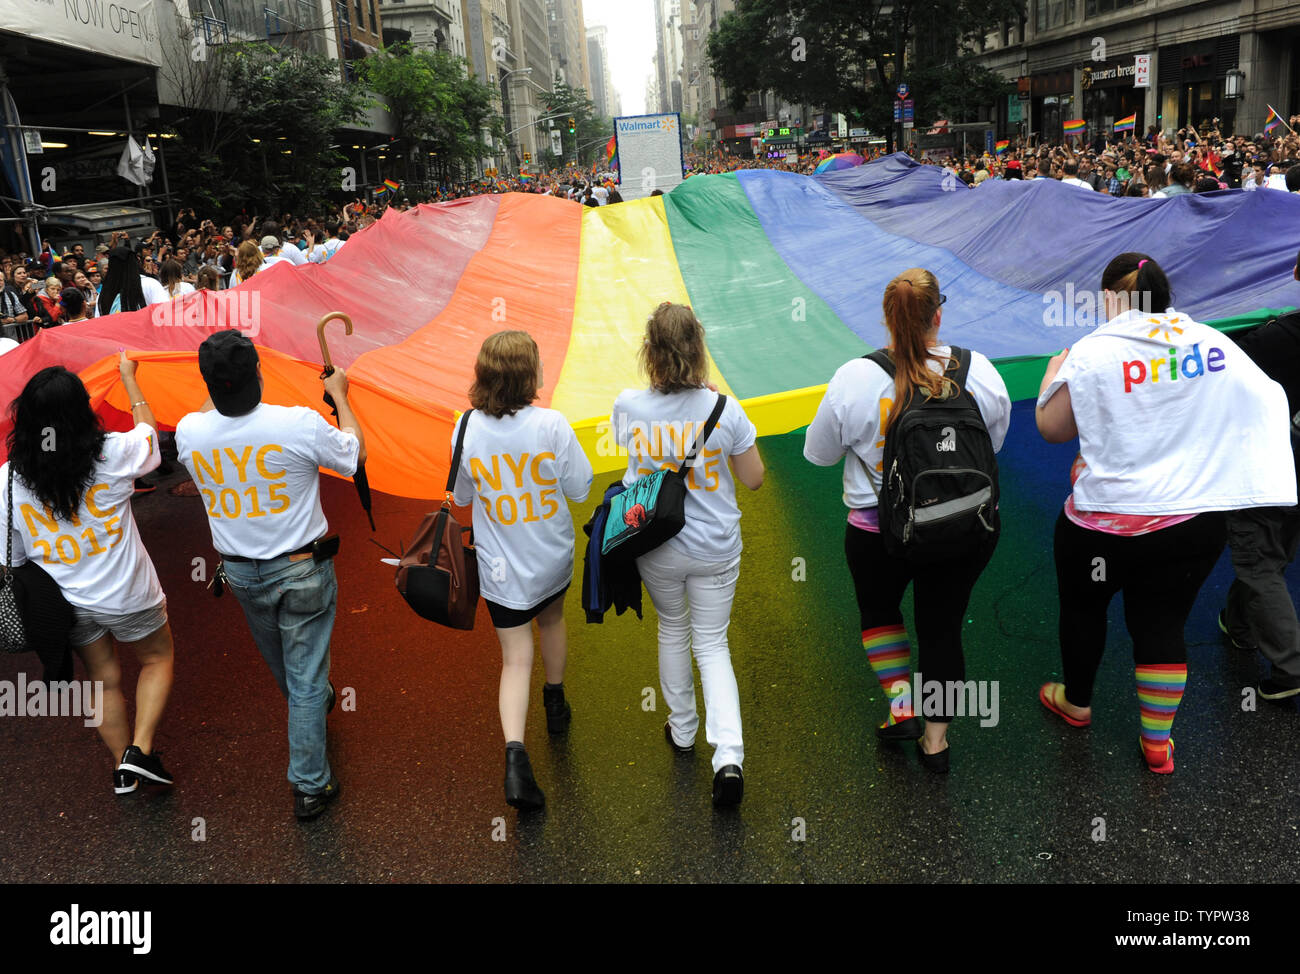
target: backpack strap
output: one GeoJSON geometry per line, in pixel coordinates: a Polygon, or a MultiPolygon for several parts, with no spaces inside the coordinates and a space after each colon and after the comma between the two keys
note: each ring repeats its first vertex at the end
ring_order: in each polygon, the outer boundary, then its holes
{"type": "Polygon", "coordinates": [[[475,409],[471,408],[462,415],[460,428],[455,445],[446,489],[448,499],[453,494],[462,458],[463,448],[469,417],[475,409]]]}
{"type": "Polygon", "coordinates": [[[889,378],[894,379],[896,375],[896,367],[888,350],[882,348],[874,351],[862,357],[875,363],[885,371],[889,378]]]}
{"type": "Polygon", "coordinates": [[[717,401],[701,432],[695,440],[689,453],[676,472],[679,478],[685,479],[687,469],[695,459],[698,452],[714,429],[724,409],[727,397],[723,394],[719,394],[717,401]]]}
{"type": "MultiPolygon", "coordinates": [[[[970,350],[954,345],[950,345],[950,355],[957,363],[957,370],[950,376],[963,392],[967,392],[967,379],[972,360],[970,350]]],[[[876,363],[892,380],[896,375],[896,368],[891,355],[887,349],[878,349],[862,357],[876,363]]]]}

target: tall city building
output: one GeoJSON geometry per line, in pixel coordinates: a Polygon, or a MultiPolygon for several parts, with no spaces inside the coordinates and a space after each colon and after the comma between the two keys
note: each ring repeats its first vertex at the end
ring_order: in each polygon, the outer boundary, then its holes
{"type": "Polygon", "coordinates": [[[549,34],[553,71],[569,86],[586,90],[590,94],[592,90],[586,39],[586,31],[581,0],[546,0],[549,34]]]}
{"type": "Polygon", "coordinates": [[[1169,134],[1184,126],[1202,127],[1219,118],[1221,130],[1250,135],[1261,131],[1270,105],[1284,118],[1300,110],[1300,45],[1296,28],[1300,20],[1300,3],[1290,0],[1266,4],[1187,0],[1163,0],[1159,4],[1129,0],[1028,0],[1024,17],[1002,24],[974,41],[982,63],[1016,83],[1017,91],[993,106],[981,106],[970,120],[988,120],[1000,134],[1034,133],[1043,140],[1060,141],[1065,119],[1085,119],[1088,137],[1110,133],[1116,121],[1136,114],[1135,133],[1140,137],[1151,125],[1169,134]],[[1138,56],[1143,56],[1145,69],[1138,71],[1138,56]]]}
{"type": "Polygon", "coordinates": [[[408,40],[414,48],[440,50],[465,59],[468,55],[465,40],[464,23],[460,0],[381,0],[385,47],[399,40],[408,40]]]}
{"type": "Polygon", "coordinates": [[[511,26],[513,34],[513,47],[521,55],[519,70],[503,81],[509,88],[509,97],[515,109],[515,117],[508,129],[523,127],[509,139],[535,160],[540,152],[549,148],[544,136],[537,132],[537,120],[546,114],[546,100],[553,88],[553,75],[546,0],[509,0],[511,26]]]}
{"type": "Polygon", "coordinates": [[[607,28],[603,26],[594,26],[586,29],[589,73],[591,83],[590,96],[596,107],[596,113],[600,116],[611,116],[614,102],[608,47],[607,28]]]}
{"type": "Polygon", "coordinates": [[[690,0],[653,0],[655,5],[656,37],[655,71],[657,83],[657,104],[647,109],[662,112],[682,112],[682,39],[681,30],[683,5],[690,7],[690,0]]]}

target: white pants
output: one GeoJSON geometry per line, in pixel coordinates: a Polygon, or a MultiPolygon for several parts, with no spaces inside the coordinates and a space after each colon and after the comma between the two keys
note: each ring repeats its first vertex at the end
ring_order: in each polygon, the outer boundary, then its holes
{"type": "Polygon", "coordinates": [[[728,765],[742,766],[744,756],[738,688],[730,658],[727,632],[739,571],[740,555],[721,561],[698,558],[665,545],[638,559],[638,569],[659,617],[659,664],[662,694],[669,711],[669,724],[676,742],[683,747],[693,742],[699,726],[691,661],[692,648],[700,673],[706,709],[705,738],[714,748],[713,771],[728,765]]]}

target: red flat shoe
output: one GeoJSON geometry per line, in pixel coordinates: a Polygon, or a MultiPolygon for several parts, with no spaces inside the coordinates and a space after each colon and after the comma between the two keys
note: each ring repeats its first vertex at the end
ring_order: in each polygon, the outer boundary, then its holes
{"type": "Polygon", "coordinates": [[[1039,698],[1044,707],[1062,719],[1071,726],[1080,728],[1090,726],[1091,720],[1075,718],[1066,713],[1055,701],[1055,693],[1053,689],[1049,694],[1049,689],[1063,685],[1058,683],[1049,682],[1040,687],[1039,698]]]}
{"type": "Polygon", "coordinates": [[[1145,745],[1140,736],[1139,741],[1141,750],[1149,770],[1157,774],[1171,774],[1174,770],[1174,743],[1172,738],[1168,739],[1165,760],[1161,765],[1152,763],[1145,745]]]}

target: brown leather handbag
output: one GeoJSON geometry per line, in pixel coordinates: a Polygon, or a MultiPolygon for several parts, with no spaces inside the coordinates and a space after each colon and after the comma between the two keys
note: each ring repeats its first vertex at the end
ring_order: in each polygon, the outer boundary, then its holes
{"type": "Polygon", "coordinates": [[[463,528],[451,514],[451,504],[471,410],[465,412],[455,446],[444,501],[439,511],[426,515],[411,545],[402,555],[396,573],[396,587],[411,608],[423,618],[454,629],[473,630],[480,591],[476,549],[473,544],[472,528],[463,528]]]}

